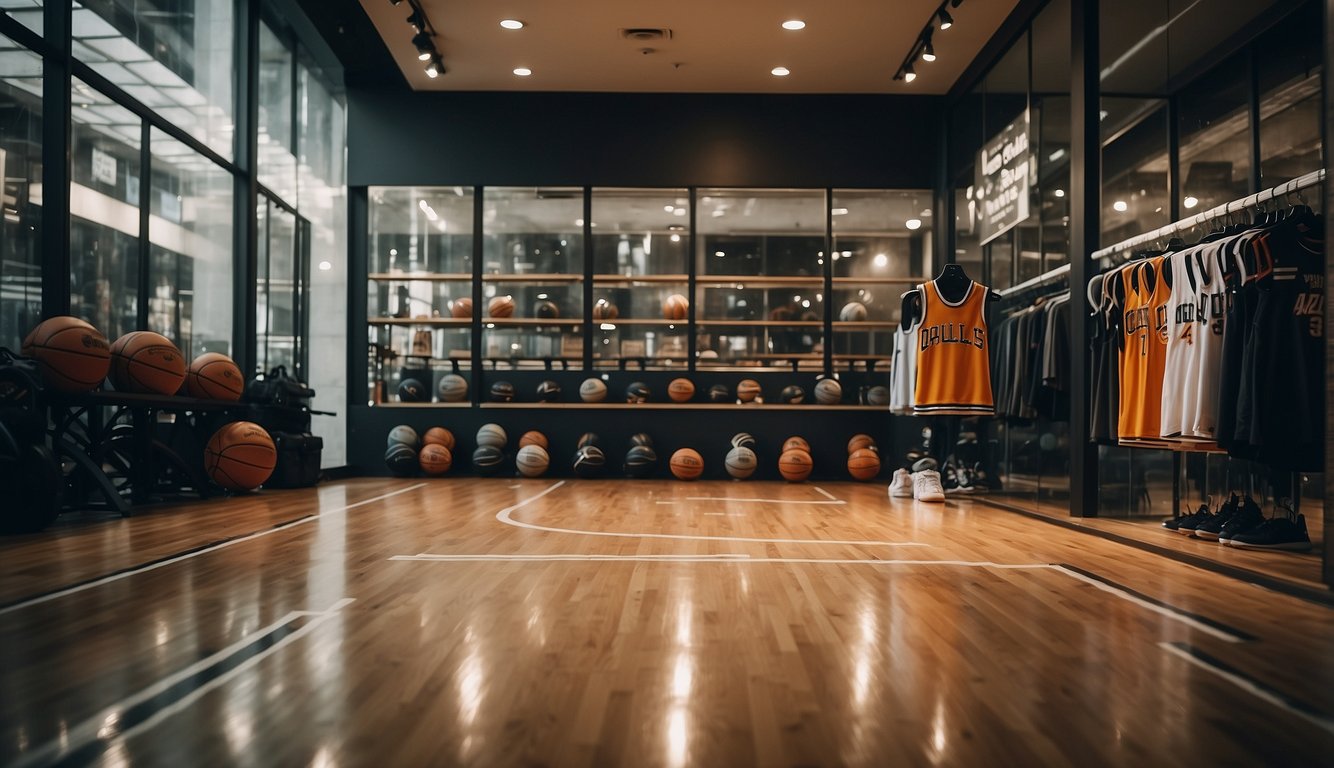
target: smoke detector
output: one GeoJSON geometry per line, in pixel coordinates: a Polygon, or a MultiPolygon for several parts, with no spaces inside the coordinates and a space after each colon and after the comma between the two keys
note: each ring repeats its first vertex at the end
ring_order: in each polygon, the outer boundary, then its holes
{"type": "Polygon", "coordinates": [[[670,40],[672,37],[672,30],[668,28],[653,28],[645,27],[643,28],[625,28],[620,30],[620,34],[623,39],[641,43],[670,40]]]}

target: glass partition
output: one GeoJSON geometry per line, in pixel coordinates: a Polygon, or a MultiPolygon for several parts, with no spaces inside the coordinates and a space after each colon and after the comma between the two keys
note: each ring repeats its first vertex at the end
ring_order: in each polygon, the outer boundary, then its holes
{"type": "Polygon", "coordinates": [[[17,349],[22,338],[41,319],[42,275],[40,240],[42,207],[40,201],[42,162],[42,123],[41,92],[42,62],[40,57],[19,48],[7,38],[0,36],[7,71],[0,78],[0,108],[8,118],[0,122],[0,180],[3,184],[3,218],[0,222],[0,319],[0,346],[17,349]]]}

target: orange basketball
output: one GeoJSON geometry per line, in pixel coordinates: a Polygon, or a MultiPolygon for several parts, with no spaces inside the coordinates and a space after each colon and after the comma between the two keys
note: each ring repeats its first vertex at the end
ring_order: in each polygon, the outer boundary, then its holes
{"type": "Polygon", "coordinates": [[[124,334],[112,344],[110,378],[118,391],[172,395],[178,392],[186,375],[186,363],[180,352],[172,342],[160,334],[144,331],[138,331],[124,334]]]}
{"type": "Polygon", "coordinates": [[[188,394],[197,398],[239,401],[244,390],[244,381],[239,368],[231,358],[220,353],[205,353],[196,358],[190,365],[186,378],[186,389],[188,394]]]}
{"type": "Polygon", "coordinates": [[[514,312],[515,306],[513,299],[509,296],[498,296],[493,298],[489,301],[488,308],[489,316],[497,318],[508,318],[512,316],[514,312]]]}
{"type": "Polygon", "coordinates": [[[276,466],[277,456],[275,444],[267,431],[253,422],[238,421],[227,424],[217,431],[209,440],[204,450],[204,464],[205,472],[213,482],[222,487],[233,490],[251,490],[258,487],[268,480],[276,466]]]}
{"type": "Polygon", "coordinates": [[[22,355],[36,359],[43,382],[58,390],[66,392],[84,392],[96,388],[107,375],[111,364],[110,349],[106,338],[88,322],[70,316],[57,316],[44,321],[36,326],[22,342],[22,355]]]}
{"type": "Polygon", "coordinates": [[[462,319],[471,318],[472,314],[472,302],[470,298],[460,298],[450,302],[450,309],[452,317],[462,319]]]}
{"type": "Polygon", "coordinates": [[[810,445],[805,439],[799,436],[794,436],[788,438],[783,444],[781,451],[784,453],[790,450],[798,450],[808,454],[810,453],[810,445]]]}
{"type": "Polygon", "coordinates": [[[448,429],[441,427],[432,427],[425,432],[422,438],[423,444],[428,445],[439,445],[451,451],[455,448],[455,439],[452,433],[448,429]]]}
{"type": "Polygon", "coordinates": [[[851,454],[860,449],[872,449],[876,448],[876,444],[873,438],[863,433],[860,433],[853,436],[849,441],[847,447],[848,454],[851,454]]]}
{"type": "Polygon", "coordinates": [[[682,480],[696,480],[702,473],[704,464],[701,455],[692,448],[682,448],[673,453],[669,462],[670,469],[676,478],[682,480]]]}
{"type": "Polygon", "coordinates": [[[427,475],[438,476],[448,472],[452,465],[452,454],[448,448],[439,444],[427,443],[419,453],[419,463],[423,472],[427,475]]]}
{"type": "Polygon", "coordinates": [[[780,474],[787,480],[791,482],[801,482],[807,479],[811,473],[813,466],[813,462],[809,454],[801,450],[787,450],[780,455],[779,464],[780,474]]]}
{"type": "Polygon", "coordinates": [[[881,462],[877,453],[869,448],[858,448],[849,456],[847,464],[850,475],[855,479],[861,481],[867,481],[877,477],[881,468],[881,462]]]}
{"type": "Polygon", "coordinates": [[[695,390],[695,386],[689,379],[683,378],[675,378],[669,384],[667,390],[670,399],[674,402],[680,403],[687,402],[694,396],[695,390]]]}
{"type": "Polygon", "coordinates": [[[671,294],[663,303],[663,314],[665,319],[670,320],[686,320],[688,312],[688,302],[685,297],[678,294],[671,294]]]}
{"type": "Polygon", "coordinates": [[[519,444],[520,448],[526,447],[530,445],[535,445],[545,450],[549,449],[549,442],[545,435],[538,431],[527,431],[520,437],[519,444]]]}

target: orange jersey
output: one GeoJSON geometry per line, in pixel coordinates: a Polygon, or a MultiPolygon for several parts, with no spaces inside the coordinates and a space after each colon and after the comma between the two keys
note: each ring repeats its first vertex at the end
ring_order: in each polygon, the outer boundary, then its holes
{"type": "Polygon", "coordinates": [[[1162,275],[1165,257],[1153,257],[1139,265],[1123,269],[1120,274],[1124,289],[1123,319],[1124,347],[1121,352],[1120,383],[1119,436],[1121,441],[1162,440],[1160,427],[1162,391],[1167,353],[1167,310],[1171,291],[1162,275]],[[1152,286],[1145,285],[1151,277],[1155,280],[1152,286]]]}
{"type": "Polygon", "coordinates": [[[985,318],[986,287],[973,281],[961,302],[950,304],[940,294],[933,280],[922,285],[922,318],[917,328],[917,372],[914,407],[915,414],[993,415],[994,409],[990,370],[989,335],[985,318]]]}

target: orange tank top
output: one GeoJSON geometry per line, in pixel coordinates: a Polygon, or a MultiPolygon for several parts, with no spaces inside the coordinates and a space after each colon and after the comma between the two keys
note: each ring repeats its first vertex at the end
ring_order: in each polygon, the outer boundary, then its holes
{"type": "Polygon", "coordinates": [[[1161,273],[1165,257],[1154,257],[1137,266],[1123,269],[1121,273],[1125,297],[1123,319],[1124,347],[1122,351],[1119,420],[1119,437],[1121,441],[1160,441],[1161,405],[1167,346],[1167,313],[1170,291],[1161,273]],[[1151,277],[1154,281],[1152,286],[1145,285],[1151,277]]]}
{"type": "Polygon", "coordinates": [[[951,304],[941,296],[933,280],[920,286],[923,299],[922,318],[917,330],[917,372],[914,413],[924,415],[993,415],[994,409],[990,370],[989,335],[985,318],[985,305],[988,288],[973,281],[963,299],[951,304]]]}

